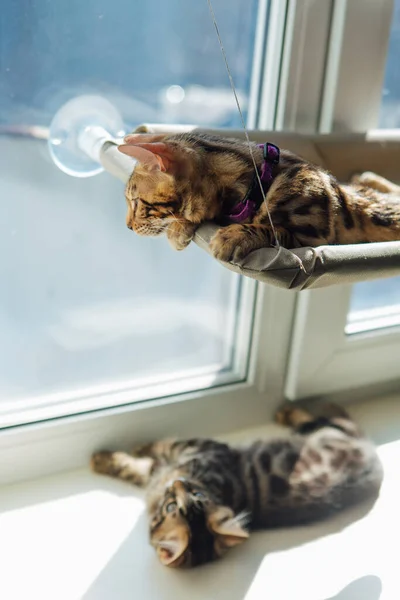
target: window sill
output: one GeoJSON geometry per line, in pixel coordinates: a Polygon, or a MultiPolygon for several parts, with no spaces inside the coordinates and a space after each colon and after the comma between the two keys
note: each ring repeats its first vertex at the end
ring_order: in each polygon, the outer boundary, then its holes
{"type": "MultiPolygon", "coordinates": [[[[359,507],[325,523],[307,527],[255,534],[246,545],[232,552],[224,561],[192,572],[179,573],[160,567],[147,541],[147,526],[144,511],[143,493],[120,482],[93,475],[86,468],[29,482],[3,487],[0,494],[0,505],[4,554],[0,553],[3,574],[0,583],[0,597],[9,598],[39,597],[43,600],[82,598],[99,600],[131,598],[133,589],[136,597],[146,600],[190,597],[194,600],[208,598],[252,600],[265,597],[266,588],[271,598],[305,600],[332,598],[362,597],[366,600],[390,600],[397,596],[397,563],[387,538],[387,531],[397,520],[397,510],[400,500],[400,490],[397,484],[400,455],[400,398],[393,397],[355,405],[350,410],[370,436],[376,441],[385,469],[385,479],[381,496],[372,511],[366,516],[366,507],[359,507]],[[318,570],[309,578],[310,564],[318,564],[318,570]]],[[[271,424],[257,429],[242,430],[229,435],[228,439],[240,440],[276,433],[280,428],[271,424]]]]}
{"type": "Polygon", "coordinates": [[[152,401],[102,410],[95,412],[0,430],[0,451],[2,458],[2,466],[0,470],[0,485],[33,479],[86,466],[93,451],[107,447],[131,448],[133,442],[139,444],[163,437],[176,436],[210,436],[236,429],[249,427],[270,421],[273,407],[270,399],[248,383],[239,383],[152,401]]]}

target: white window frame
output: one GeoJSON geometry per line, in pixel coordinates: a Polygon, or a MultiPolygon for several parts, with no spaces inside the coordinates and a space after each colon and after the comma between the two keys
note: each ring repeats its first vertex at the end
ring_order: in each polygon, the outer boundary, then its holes
{"type": "MultiPolygon", "coordinates": [[[[221,376],[215,387],[206,388],[206,382],[200,378],[197,391],[189,391],[184,387],[174,388],[174,382],[148,390],[146,403],[146,391],[143,387],[136,396],[134,389],[111,390],[103,398],[93,390],[86,398],[66,396],[61,403],[34,406],[30,414],[18,415],[19,423],[25,417],[26,425],[16,425],[12,418],[0,432],[0,452],[2,456],[2,468],[0,472],[0,484],[87,465],[92,452],[99,448],[111,447],[128,448],[133,444],[172,435],[214,435],[229,430],[253,426],[270,419],[275,408],[281,402],[290,337],[291,321],[294,307],[294,296],[273,288],[263,286],[249,279],[243,279],[236,361],[228,377],[221,376]],[[59,417],[70,409],[71,416],[59,417]]],[[[276,50],[283,46],[288,1],[284,0],[260,0],[256,38],[249,120],[250,128],[260,127],[264,119],[268,119],[273,128],[277,100],[281,56],[276,50]],[[273,102],[258,115],[258,98],[265,96],[266,83],[271,94],[271,84],[276,90],[273,102]],[[268,69],[264,63],[265,51],[272,47],[274,51],[267,54],[268,69]],[[273,79],[266,80],[266,73],[274,73],[273,79]],[[268,17],[268,36],[265,30],[268,17]]],[[[195,387],[193,380],[188,380],[188,386],[195,387]]]]}
{"type": "MultiPolygon", "coordinates": [[[[294,319],[293,333],[284,393],[286,398],[293,400],[314,396],[325,396],[358,388],[391,382],[398,388],[400,373],[398,355],[400,348],[400,327],[392,327],[377,329],[348,336],[345,331],[350,305],[352,286],[344,285],[321,290],[305,291],[298,294],[294,319]]],[[[326,68],[322,84],[321,103],[317,129],[322,133],[333,131],[364,131],[377,129],[394,0],[335,0],[332,4],[331,28],[326,56],[326,68]]],[[[300,128],[310,129],[310,118],[304,110],[304,103],[296,106],[295,116],[300,120],[300,128]]]]}
{"type": "Polygon", "coordinates": [[[400,373],[399,351],[400,347],[400,327],[391,327],[349,335],[345,331],[353,286],[348,285],[302,292],[298,295],[285,390],[285,396],[291,400],[317,395],[321,396],[369,386],[398,380],[400,373]]]}
{"type": "Polygon", "coordinates": [[[394,0],[288,0],[285,47],[282,62],[282,73],[277,111],[276,129],[309,133],[352,132],[363,132],[377,128],[381,103],[381,98],[392,19],[394,0]]]}
{"type": "MultiPolygon", "coordinates": [[[[338,355],[348,356],[347,341],[343,347],[343,326],[349,303],[349,289],[337,287],[324,290],[295,293],[245,280],[248,297],[247,315],[253,323],[243,320],[242,341],[247,334],[251,342],[243,344],[244,353],[249,348],[248,357],[243,354],[236,365],[236,383],[222,382],[221,386],[195,392],[181,391],[167,397],[161,393],[157,399],[134,404],[128,394],[123,404],[86,406],[86,414],[60,418],[55,414],[46,421],[7,428],[0,432],[0,452],[2,456],[0,484],[87,465],[91,452],[103,448],[129,448],[132,444],[169,435],[213,435],[235,429],[253,426],[269,420],[285,395],[292,399],[318,393],[314,383],[308,389],[302,373],[312,338],[321,338],[320,322],[331,326],[323,347],[325,360],[333,365],[338,355]]],[[[253,128],[310,131],[346,128],[356,130],[376,127],[392,0],[260,0],[248,124],[253,128]],[[349,87],[350,69],[362,69],[363,57],[346,55],[356,32],[361,33],[363,20],[376,30],[365,32],[375,60],[369,83],[374,82],[374,92],[362,95],[354,82],[349,87]],[[264,26],[268,15],[269,21],[268,36],[264,26]],[[344,93],[349,95],[350,103],[344,102],[344,93]],[[333,40],[341,41],[339,52],[333,40]]],[[[352,340],[352,360],[362,366],[362,358],[380,337],[383,347],[399,343],[392,332],[389,337],[383,333],[352,340]]],[[[331,384],[326,377],[317,389],[336,391],[334,372],[331,367],[331,384]]],[[[344,384],[348,387],[359,385],[360,377],[350,370],[344,384]]],[[[316,346],[311,351],[321,359],[316,346]]],[[[309,381],[318,381],[314,374],[309,381]]]]}

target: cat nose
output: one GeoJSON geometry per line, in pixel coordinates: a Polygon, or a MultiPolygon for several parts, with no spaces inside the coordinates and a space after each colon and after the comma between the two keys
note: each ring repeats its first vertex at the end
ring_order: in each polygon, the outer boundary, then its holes
{"type": "Polygon", "coordinates": [[[127,225],[128,229],[132,230],[132,226],[128,224],[127,225]]]}
{"type": "Polygon", "coordinates": [[[186,512],[187,492],[186,488],[182,479],[177,479],[172,482],[172,488],[179,510],[181,514],[185,514],[186,512]]]}
{"type": "Polygon", "coordinates": [[[182,479],[177,479],[173,481],[172,486],[174,489],[175,493],[185,493],[186,491],[186,489],[182,479]]]}

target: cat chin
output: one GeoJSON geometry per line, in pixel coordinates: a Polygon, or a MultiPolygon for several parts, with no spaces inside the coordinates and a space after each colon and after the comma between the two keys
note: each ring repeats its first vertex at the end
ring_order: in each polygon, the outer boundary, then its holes
{"type": "Polygon", "coordinates": [[[138,230],[133,229],[138,235],[150,237],[157,237],[163,234],[168,226],[163,226],[156,229],[144,228],[136,229],[138,230]]]}

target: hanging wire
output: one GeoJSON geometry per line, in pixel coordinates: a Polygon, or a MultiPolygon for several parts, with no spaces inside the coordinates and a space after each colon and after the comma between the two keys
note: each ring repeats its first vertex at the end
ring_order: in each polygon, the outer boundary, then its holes
{"type": "Polygon", "coordinates": [[[211,0],[207,0],[211,16],[218,40],[221,52],[224,60],[230,83],[234,96],[241,121],[242,127],[244,131],[250,154],[254,167],[255,173],[267,212],[272,232],[274,237],[275,247],[279,249],[280,245],[274,225],[271,216],[262,183],[254,156],[253,149],[245,122],[234,82],[229,65],[216,18],[213,8],[211,0]]]}
{"type": "MultiPolygon", "coordinates": [[[[250,140],[238,97],[224,47],[211,0],[207,0],[209,9],[218,40],[220,48],[224,61],[238,110],[248,146],[250,155],[252,160],[256,176],[266,209],[271,228],[274,238],[274,246],[277,251],[281,251],[281,246],[279,242],[269,209],[268,204],[256,163],[253,152],[253,147],[250,140]]],[[[297,262],[300,269],[307,274],[307,272],[300,257],[295,254],[291,251],[287,250],[297,262]]]]}

